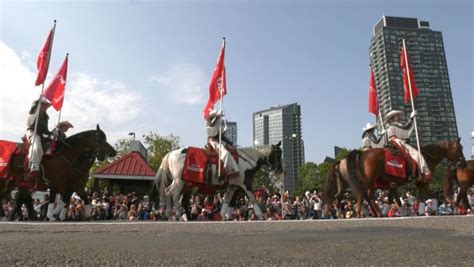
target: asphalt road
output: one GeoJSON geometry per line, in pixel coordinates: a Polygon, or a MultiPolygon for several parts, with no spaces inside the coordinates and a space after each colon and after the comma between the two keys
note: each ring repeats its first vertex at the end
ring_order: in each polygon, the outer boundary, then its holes
{"type": "Polygon", "coordinates": [[[117,223],[0,223],[0,266],[27,265],[77,266],[81,265],[120,266],[183,265],[206,266],[237,265],[281,265],[285,266],[346,265],[406,265],[410,266],[429,265],[474,266],[474,216],[454,216],[425,218],[313,221],[259,222],[179,223],[117,223]]]}

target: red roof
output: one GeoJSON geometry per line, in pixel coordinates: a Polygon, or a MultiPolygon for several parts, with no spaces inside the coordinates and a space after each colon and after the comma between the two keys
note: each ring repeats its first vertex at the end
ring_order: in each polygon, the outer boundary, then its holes
{"type": "Polygon", "coordinates": [[[133,176],[155,176],[155,173],[147,163],[143,157],[138,153],[138,152],[134,151],[127,154],[111,163],[99,169],[94,173],[97,175],[110,175],[133,176]]]}

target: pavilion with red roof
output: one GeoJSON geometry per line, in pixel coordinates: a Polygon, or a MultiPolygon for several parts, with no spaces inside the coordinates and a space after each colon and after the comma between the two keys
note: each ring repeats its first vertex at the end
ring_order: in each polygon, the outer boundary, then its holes
{"type": "Polygon", "coordinates": [[[98,184],[100,180],[104,180],[108,181],[108,191],[112,192],[114,184],[120,186],[122,193],[125,186],[150,186],[155,178],[155,172],[148,164],[146,160],[147,156],[147,152],[143,145],[138,141],[132,141],[130,145],[130,152],[105,166],[97,170],[94,174],[95,179],[94,182],[94,190],[98,190],[98,184]]]}

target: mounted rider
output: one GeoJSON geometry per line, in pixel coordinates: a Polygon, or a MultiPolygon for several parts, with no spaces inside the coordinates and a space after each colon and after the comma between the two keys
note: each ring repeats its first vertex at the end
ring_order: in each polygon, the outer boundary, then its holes
{"type": "Polygon", "coordinates": [[[48,123],[49,117],[46,111],[52,104],[45,98],[42,97],[34,101],[30,110],[27,122],[27,131],[26,136],[29,144],[28,161],[29,174],[28,175],[29,181],[33,183],[31,190],[36,191],[44,188],[45,186],[42,180],[42,176],[40,173],[40,169],[42,158],[44,153],[42,145],[51,140],[51,133],[48,129],[48,123]],[[38,117],[36,115],[37,109],[38,111],[38,117]],[[37,126],[36,123],[36,118],[38,119],[37,126]],[[35,124],[36,125],[36,133],[35,130],[35,124]]]}
{"type": "Polygon", "coordinates": [[[69,121],[61,121],[63,122],[59,122],[55,129],[53,131],[54,136],[55,136],[57,141],[63,140],[67,137],[65,133],[71,128],[75,128],[74,127],[69,121]]]}
{"type": "MultiPolygon", "coordinates": [[[[224,144],[219,144],[219,132],[221,135],[221,140],[230,145],[233,143],[225,137],[225,133],[227,129],[225,117],[221,111],[212,110],[209,115],[206,121],[207,134],[208,138],[208,142],[216,151],[220,152],[220,159],[223,163],[225,169],[227,173],[227,177],[231,178],[235,178],[240,176],[240,171],[238,165],[224,144]]],[[[221,179],[222,177],[218,177],[221,179]]]]}
{"type": "Polygon", "coordinates": [[[376,125],[371,123],[367,123],[366,127],[363,129],[362,138],[362,146],[363,150],[368,150],[374,148],[381,148],[385,146],[387,142],[385,132],[383,132],[377,137],[375,133],[376,127],[376,125]]]}
{"type": "Polygon", "coordinates": [[[421,178],[426,179],[431,179],[432,174],[422,154],[420,153],[414,148],[408,144],[411,135],[413,131],[415,126],[413,121],[417,114],[414,110],[410,115],[410,119],[405,125],[400,122],[403,111],[397,110],[392,110],[387,114],[385,118],[385,122],[388,123],[387,133],[389,142],[393,145],[404,154],[407,154],[412,160],[416,162],[418,167],[421,178]]]}

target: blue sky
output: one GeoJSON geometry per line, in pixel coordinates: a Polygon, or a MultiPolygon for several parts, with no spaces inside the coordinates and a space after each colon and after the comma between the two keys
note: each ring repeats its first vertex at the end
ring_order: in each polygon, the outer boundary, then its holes
{"type": "MultiPolygon", "coordinates": [[[[23,133],[28,107],[41,90],[34,87],[36,57],[54,19],[58,20],[50,70],[49,80],[60,66],[66,53],[70,53],[68,80],[62,118],[69,120],[76,126],[71,133],[92,129],[98,122],[112,141],[126,137],[131,130],[140,136],[151,131],[165,135],[171,133],[180,136],[182,145],[202,146],[206,140],[202,110],[206,101],[210,77],[215,64],[223,36],[227,37],[226,59],[228,94],[224,99],[228,120],[237,121],[240,146],[252,145],[252,113],[280,104],[298,103],[302,106],[303,136],[307,161],[321,162],[326,155],[332,155],[334,145],[352,148],[360,146],[361,127],[375,119],[367,110],[369,76],[368,67],[369,60],[368,49],[372,35],[372,28],[382,15],[413,17],[430,21],[432,29],[443,32],[445,46],[459,132],[463,140],[466,157],[471,155],[471,132],[473,128],[473,4],[469,1],[104,1],[47,1],[41,4],[36,1],[0,1],[0,117],[0,139],[16,140],[23,133]]],[[[51,128],[58,113],[50,109],[51,128]]]]}

